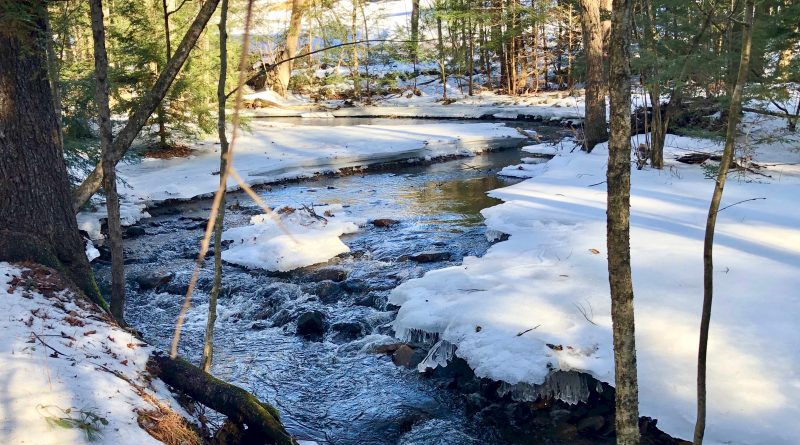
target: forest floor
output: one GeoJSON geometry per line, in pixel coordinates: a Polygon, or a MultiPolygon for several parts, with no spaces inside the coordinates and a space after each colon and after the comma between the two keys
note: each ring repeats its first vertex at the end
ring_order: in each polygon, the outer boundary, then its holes
{"type": "Polygon", "coordinates": [[[54,271],[35,265],[16,265],[0,262],[0,310],[4,315],[0,320],[0,387],[0,442],[5,444],[64,445],[92,443],[145,445],[163,443],[149,434],[140,424],[145,425],[156,434],[168,434],[175,438],[189,430],[181,426],[188,416],[161,380],[152,377],[145,367],[153,349],[122,328],[92,304],[76,297],[60,280],[54,271]]]}

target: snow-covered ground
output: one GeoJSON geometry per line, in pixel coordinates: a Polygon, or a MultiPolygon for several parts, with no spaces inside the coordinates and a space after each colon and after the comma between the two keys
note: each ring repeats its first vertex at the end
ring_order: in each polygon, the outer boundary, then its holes
{"type": "MultiPolygon", "coordinates": [[[[251,185],[312,176],[322,173],[334,173],[346,168],[386,162],[432,158],[454,155],[468,156],[491,148],[517,146],[526,138],[516,130],[501,124],[487,123],[433,123],[421,125],[310,126],[260,121],[251,121],[249,130],[239,138],[235,149],[234,166],[244,181],[251,185]]],[[[146,216],[145,206],[169,200],[184,200],[212,194],[219,185],[219,147],[217,143],[206,142],[196,145],[193,156],[166,160],[146,158],[140,162],[118,166],[123,224],[131,224],[146,216]]],[[[105,218],[105,210],[95,212],[83,212],[78,215],[79,227],[89,233],[92,239],[101,239],[99,218],[105,218]]],[[[229,179],[229,189],[239,188],[234,179],[229,179]]]]}
{"type": "MultiPolygon", "coordinates": [[[[466,257],[462,265],[434,271],[403,284],[393,291],[390,302],[402,306],[394,324],[398,337],[417,337],[420,331],[439,334],[444,355],[456,345],[456,355],[465,359],[478,375],[509,383],[540,384],[551,370],[579,370],[613,385],[613,360],[605,233],[607,146],[598,146],[590,155],[568,147],[532,147],[532,152],[557,151],[555,159],[535,166],[532,179],[489,193],[506,203],[484,210],[489,235],[510,234],[510,240],[493,245],[483,258],[466,257]]],[[[708,419],[706,444],[800,444],[800,338],[796,324],[800,313],[800,223],[800,144],[795,137],[790,143],[756,146],[752,159],[767,167],[757,172],[731,173],[719,215],[715,245],[715,291],[708,364],[708,419]]],[[[691,438],[694,424],[696,359],[702,292],[702,250],[704,226],[713,184],[701,166],[676,163],[673,156],[691,151],[718,151],[722,147],[713,141],[668,136],[665,170],[632,171],[631,234],[641,415],[657,418],[659,428],[676,437],[691,438]]],[[[441,354],[425,363],[441,362],[441,354]]]]}
{"type": "Polygon", "coordinates": [[[11,445],[66,445],[87,443],[144,445],[160,443],[138,425],[136,410],[149,411],[155,408],[149,397],[168,407],[183,412],[163,383],[157,379],[150,381],[145,366],[152,348],[118,327],[90,304],[78,300],[38,267],[36,272],[4,262],[0,262],[0,325],[0,386],[0,443],[11,445]]]}

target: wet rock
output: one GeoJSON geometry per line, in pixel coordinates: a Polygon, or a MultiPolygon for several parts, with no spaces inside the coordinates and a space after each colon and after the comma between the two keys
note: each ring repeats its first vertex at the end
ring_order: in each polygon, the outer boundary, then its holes
{"type": "Polygon", "coordinates": [[[137,226],[131,226],[123,229],[123,238],[131,238],[146,235],[146,232],[144,228],[137,226]]]}
{"type": "Polygon", "coordinates": [[[451,258],[451,253],[444,251],[432,251],[428,252],[422,252],[414,255],[408,256],[410,260],[421,263],[430,263],[435,262],[446,261],[451,258]]]}
{"type": "Polygon", "coordinates": [[[315,310],[313,311],[305,312],[298,317],[297,322],[297,328],[296,333],[304,337],[315,338],[321,337],[325,332],[325,315],[320,311],[315,310]]]}
{"type": "Polygon", "coordinates": [[[356,279],[348,280],[343,283],[343,289],[349,293],[354,294],[361,294],[367,292],[370,288],[370,284],[366,280],[356,279]]]}
{"type": "Polygon", "coordinates": [[[333,340],[337,341],[351,341],[361,337],[364,333],[364,326],[357,322],[341,322],[331,325],[331,331],[335,332],[333,340]]]}
{"type": "Polygon", "coordinates": [[[556,436],[563,440],[575,440],[578,435],[578,431],[576,426],[568,423],[564,423],[556,427],[556,436]]]}
{"type": "Polygon", "coordinates": [[[326,304],[335,303],[344,292],[342,284],[329,280],[318,282],[317,284],[310,289],[310,292],[319,297],[322,302],[326,304]]]}
{"type": "Polygon", "coordinates": [[[188,290],[188,281],[181,280],[175,281],[170,280],[170,282],[164,284],[159,288],[164,292],[176,295],[185,295],[188,290]]]}
{"type": "Polygon", "coordinates": [[[375,227],[386,228],[394,226],[400,223],[400,221],[392,219],[387,218],[383,218],[381,219],[376,219],[372,221],[372,223],[375,227]]]}
{"type": "Polygon", "coordinates": [[[385,302],[385,298],[375,294],[371,293],[361,298],[355,300],[353,304],[359,306],[369,307],[380,310],[384,306],[385,302]]]}
{"type": "Polygon", "coordinates": [[[403,366],[409,368],[415,368],[425,358],[426,354],[419,349],[414,349],[409,346],[404,344],[397,348],[392,357],[393,363],[397,366],[403,366]]]}
{"type": "Polygon", "coordinates": [[[335,268],[323,268],[310,272],[306,277],[307,279],[313,281],[322,281],[329,280],[335,282],[342,282],[347,278],[349,271],[343,269],[335,268]]]}
{"type": "Polygon", "coordinates": [[[292,321],[292,314],[288,309],[282,309],[276,313],[272,319],[272,327],[280,327],[284,326],[292,321]]]}
{"type": "Polygon", "coordinates": [[[257,321],[252,324],[250,328],[251,330],[260,331],[267,329],[269,326],[265,323],[261,321],[257,321]]]}
{"type": "Polygon", "coordinates": [[[175,274],[170,272],[171,273],[158,273],[144,274],[139,276],[135,278],[135,280],[141,290],[157,289],[164,285],[168,283],[174,278],[175,274]]]}
{"type": "Polygon", "coordinates": [[[605,419],[601,416],[590,416],[579,421],[576,426],[578,432],[584,434],[591,433],[595,433],[599,431],[604,427],[605,423],[605,419]]]}
{"type": "Polygon", "coordinates": [[[370,347],[370,352],[377,354],[393,354],[400,347],[404,345],[403,343],[392,343],[388,344],[384,344],[376,345],[370,347]]]}

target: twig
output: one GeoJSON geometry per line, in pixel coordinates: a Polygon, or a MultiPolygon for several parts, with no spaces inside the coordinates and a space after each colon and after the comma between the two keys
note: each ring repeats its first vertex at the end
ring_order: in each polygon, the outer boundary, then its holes
{"type": "Polygon", "coordinates": [[[608,181],[602,181],[600,182],[588,185],[587,187],[592,187],[600,185],[605,183],[608,181]]]}
{"type": "Polygon", "coordinates": [[[526,333],[536,329],[542,325],[540,324],[532,328],[530,328],[521,332],[520,332],[515,336],[519,337],[525,334],[526,333]]]}
{"type": "MultiPolygon", "coordinates": [[[[597,324],[591,320],[590,316],[587,314],[587,310],[582,306],[584,305],[578,305],[577,303],[573,303],[586,320],[590,323],[596,326],[597,326],[597,324]]],[[[589,304],[587,300],[587,304],[589,307],[589,311],[591,315],[592,318],[593,316],[593,310],[590,303],[589,304]]]]}
{"type": "Polygon", "coordinates": [[[756,197],[758,198],[753,198],[744,200],[731,204],[720,209],[716,212],[718,213],[726,209],[745,202],[759,200],[765,200],[768,198],[764,197],[756,197]]]}
{"type": "Polygon", "coordinates": [[[59,351],[45,342],[41,337],[34,332],[30,333],[46,347],[53,351],[58,355],[62,355],[66,357],[72,357],[59,351]]]}

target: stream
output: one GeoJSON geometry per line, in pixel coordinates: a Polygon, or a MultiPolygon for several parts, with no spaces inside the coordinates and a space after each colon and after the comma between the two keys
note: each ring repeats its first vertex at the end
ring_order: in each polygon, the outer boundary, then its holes
{"type": "MultiPolygon", "coordinates": [[[[458,264],[465,255],[482,255],[489,247],[480,211],[501,201],[486,196],[486,192],[519,181],[495,176],[501,167],[520,162],[520,150],[506,150],[443,162],[342,177],[327,177],[262,187],[256,191],[273,208],[339,203],[353,216],[367,219],[392,218],[400,223],[388,228],[368,224],[356,233],[341,238],[351,251],[323,264],[285,273],[272,273],[225,265],[216,326],[213,375],[251,390],[256,396],[277,406],[288,430],[298,438],[333,444],[502,444],[495,430],[468,415],[458,394],[443,387],[447,383],[393,363],[392,356],[374,352],[375,347],[395,343],[390,326],[396,312],[386,307],[387,296],[395,286],[430,270],[458,264]],[[310,339],[295,335],[298,316],[315,310],[324,314],[326,330],[322,338],[310,339]],[[412,261],[408,257],[421,252],[434,252],[447,259],[429,262],[412,261]]],[[[127,294],[126,319],[154,346],[167,351],[210,208],[209,199],[151,208],[152,217],[137,223],[138,233],[125,239],[127,294]],[[154,277],[170,281],[154,290],[140,284],[154,277]]],[[[199,362],[214,264],[210,259],[201,273],[183,333],[180,354],[199,362]]],[[[228,193],[225,228],[247,225],[251,216],[262,212],[243,192],[228,193]]],[[[328,119],[329,125],[365,123],[410,123],[399,119],[328,119]]],[[[94,265],[100,287],[108,289],[111,272],[107,262],[94,265]]],[[[304,119],[302,123],[321,124],[304,119]]]]}

